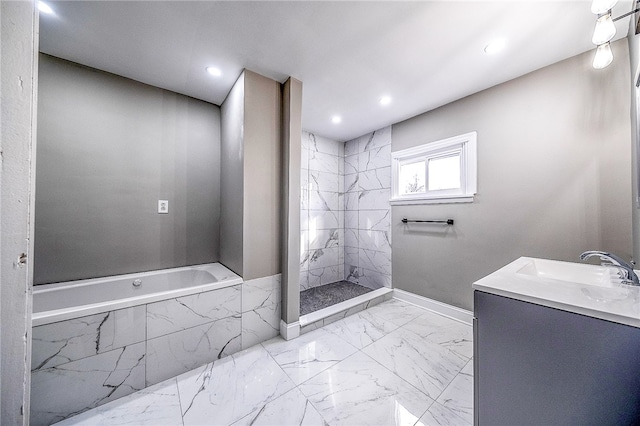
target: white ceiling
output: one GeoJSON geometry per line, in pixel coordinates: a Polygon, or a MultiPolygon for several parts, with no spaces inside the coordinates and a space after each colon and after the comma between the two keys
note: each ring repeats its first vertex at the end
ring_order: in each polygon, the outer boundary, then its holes
{"type": "MultiPolygon", "coordinates": [[[[40,16],[40,50],[46,53],[220,105],[244,67],[281,82],[292,76],[303,82],[303,129],[340,140],[347,140],[429,110],[593,48],[591,41],[595,18],[587,1],[534,1],[433,1],[411,2],[387,1],[370,2],[262,1],[203,1],[50,1],[55,14],[40,16]],[[508,39],[507,48],[498,55],[486,55],[483,50],[487,43],[498,36],[508,39]],[[222,69],[223,77],[213,78],[204,71],[207,65],[215,65],[222,69]],[[383,94],[392,96],[392,103],[384,108],[377,102],[383,94]],[[342,115],[342,124],[332,124],[331,116],[342,115]]],[[[617,21],[617,39],[626,36],[630,18],[617,21]]],[[[631,1],[625,1],[615,6],[614,17],[632,10],[631,1]]]]}

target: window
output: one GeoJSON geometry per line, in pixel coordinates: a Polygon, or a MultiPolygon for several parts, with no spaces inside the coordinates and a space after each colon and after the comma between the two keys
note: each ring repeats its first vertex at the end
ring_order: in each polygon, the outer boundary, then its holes
{"type": "Polygon", "coordinates": [[[470,133],[392,153],[392,177],[393,181],[391,205],[412,204],[472,202],[476,189],[477,162],[476,157],[476,132],[470,133]]]}

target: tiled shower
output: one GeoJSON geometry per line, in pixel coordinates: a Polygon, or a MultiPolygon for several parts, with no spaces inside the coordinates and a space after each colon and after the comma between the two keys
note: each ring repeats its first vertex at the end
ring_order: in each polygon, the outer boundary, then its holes
{"type": "Polygon", "coordinates": [[[391,127],[387,127],[346,142],[333,140],[305,131],[302,136],[301,185],[301,242],[300,287],[301,291],[345,280],[372,289],[386,287],[391,288],[391,245],[390,220],[391,212],[389,203],[391,180],[391,127]]]}

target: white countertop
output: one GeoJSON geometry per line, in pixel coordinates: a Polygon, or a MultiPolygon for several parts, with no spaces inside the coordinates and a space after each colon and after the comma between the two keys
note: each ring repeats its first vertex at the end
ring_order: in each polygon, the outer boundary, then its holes
{"type": "Polygon", "coordinates": [[[617,269],[593,265],[522,257],[474,283],[473,289],[550,307],[632,326],[640,328],[640,287],[611,282],[610,275],[615,276],[617,269]]]}

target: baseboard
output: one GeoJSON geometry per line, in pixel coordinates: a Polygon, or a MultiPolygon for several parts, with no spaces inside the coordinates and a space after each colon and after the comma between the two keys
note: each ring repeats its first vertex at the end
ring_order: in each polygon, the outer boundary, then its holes
{"type": "Polygon", "coordinates": [[[394,298],[426,309],[447,317],[451,318],[469,325],[472,325],[473,321],[473,312],[469,311],[450,305],[431,299],[402,290],[398,289],[394,289],[393,294],[394,298]]]}
{"type": "Polygon", "coordinates": [[[300,323],[299,321],[289,324],[284,322],[284,320],[280,320],[280,335],[286,340],[291,340],[299,337],[300,333],[300,323]]]}

